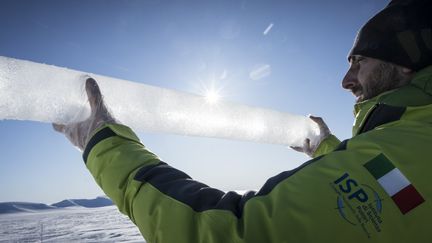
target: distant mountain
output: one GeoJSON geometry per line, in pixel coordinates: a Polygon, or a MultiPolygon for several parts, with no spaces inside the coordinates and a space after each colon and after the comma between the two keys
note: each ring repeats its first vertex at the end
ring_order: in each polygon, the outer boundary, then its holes
{"type": "Polygon", "coordinates": [[[113,205],[113,202],[109,199],[105,197],[98,197],[94,199],[67,199],[51,205],[42,204],[42,203],[18,202],[0,202],[0,214],[14,213],[25,212],[36,212],[41,210],[56,209],[71,207],[76,206],[80,207],[93,208],[108,206],[113,205]]]}
{"type": "Polygon", "coordinates": [[[57,203],[52,204],[50,205],[55,207],[62,208],[63,208],[75,206],[81,206],[77,204],[76,204],[72,198],[72,200],[68,199],[61,201],[57,203]]]}
{"type": "Polygon", "coordinates": [[[109,199],[105,197],[98,197],[94,199],[69,199],[50,205],[59,208],[64,208],[74,206],[80,206],[88,208],[92,208],[99,207],[109,206],[113,205],[113,202],[109,199]]]}
{"type": "Polygon", "coordinates": [[[3,202],[5,203],[0,203],[0,214],[10,213],[25,212],[33,212],[43,210],[51,209],[55,209],[55,207],[46,205],[46,204],[37,203],[21,202],[3,202]]]}

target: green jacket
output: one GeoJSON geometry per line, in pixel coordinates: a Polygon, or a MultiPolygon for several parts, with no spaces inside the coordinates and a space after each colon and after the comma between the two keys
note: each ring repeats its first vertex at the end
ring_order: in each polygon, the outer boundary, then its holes
{"type": "Polygon", "coordinates": [[[432,242],[432,232],[430,228],[432,189],[429,178],[432,170],[432,66],[418,73],[411,84],[402,88],[387,92],[374,99],[355,105],[356,117],[353,137],[340,143],[333,136],[322,143],[317,157],[290,171],[285,171],[269,179],[258,192],[251,191],[241,195],[234,192],[225,193],[193,180],[183,172],[171,167],[145,148],[136,135],[126,126],[110,124],[95,131],[83,154],[86,165],[99,185],[118,207],[121,212],[129,216],[148,242],[204,243],[253,242],[261,243],[274,242],[302,243],[310,242],[432,242]]]}

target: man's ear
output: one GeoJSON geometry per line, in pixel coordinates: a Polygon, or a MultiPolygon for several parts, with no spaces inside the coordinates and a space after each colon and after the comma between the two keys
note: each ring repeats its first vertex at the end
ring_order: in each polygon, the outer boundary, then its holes
{"type": "Polygon", "coordinates": [[[409,74],[413,73],[413,70],[405,67],[402,67],[402,72],[405,74],[409,74]]]}

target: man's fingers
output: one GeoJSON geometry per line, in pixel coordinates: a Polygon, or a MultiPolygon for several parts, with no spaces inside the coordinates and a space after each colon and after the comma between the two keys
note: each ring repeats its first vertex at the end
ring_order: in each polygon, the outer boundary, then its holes
{"type": "Polygon", "coordinates": [[[298,152],[304,152],[302,147],[294,146],[290,146],[290,148],[298,152]]]}
{"type": "Polygon", "coordinates": [[[301,152],[306,152],[310,147],[310,141],[307,137],[303,142],[303,146],[291,146],[289,147],[296,151],[301,152]]]}
{"type": "Polygon", "coordinates": [[[307,137],[304,141],[303,147],[305,151],[311,150],[310,149],[310,139],[308,138],[307,137]]]}
{"type": "Polygon", "coordinates": [[[65,125],[53,123],[52,125],[55,131],[62,133],[66,132],[65,131],[65,125]]]}
{"type": "Polygon", "coordinates": [[[99,87],[96,81],[92,78],[88,78],[86,81],[86,90],[92,113],[94,113],[99,109],[101,108],[100,105],[104,105],[102,103],[102,95],[100,91],[99,87]]]}

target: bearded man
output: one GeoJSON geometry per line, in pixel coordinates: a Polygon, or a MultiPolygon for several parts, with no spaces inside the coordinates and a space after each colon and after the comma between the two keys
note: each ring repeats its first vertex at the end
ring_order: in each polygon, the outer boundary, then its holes
{"type": "Polygon", "coordinates": [[[269,179],[259,191],[251,191],[241,195],[234,192],[226,193],[193,180],[184,173],[170,166],[146,149],[131,129],[116,122],[106,109],[96,81],[88,78],[86,88],[92,110],[91,118],[83,122],[70,125],[54,125],[56,130],[65,133],[72,142],[84,151],[83,156],[86,165],[99,185],[118,207],[125,214],[136,224],[148,242],[258,242],[432,242],[432,235],[429,224],[432,208],[432,188],[430,184],[432,132],[432,44],[432,0],[395,0],[366,23],[359,32],[348,58],[350,67],[342,82],[342,86],[352,92],[356,97],[353,137],[342,142],[332,135],[321,118],[310,117],[318,123],[324,136],[318,146],[311,147],[308,140],[296,149],[315,157],[294,170],[283,172],[269,179]]]}

